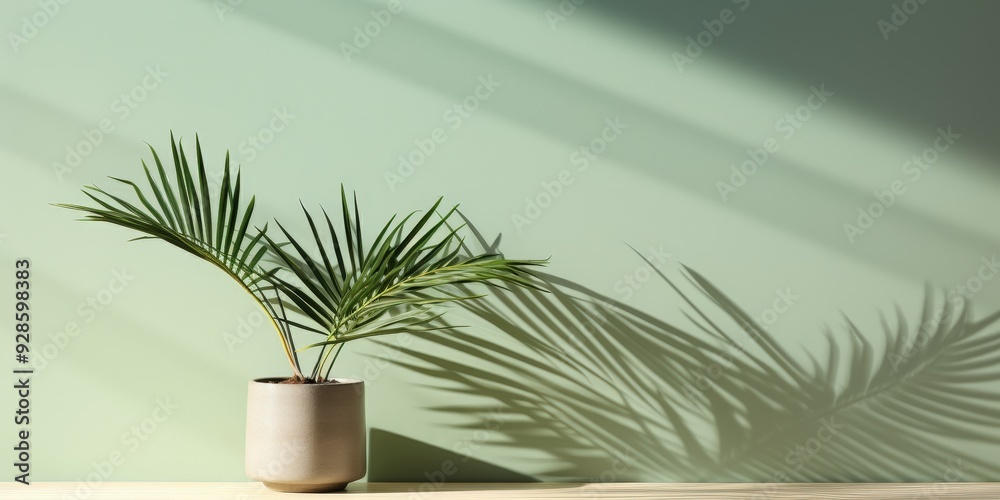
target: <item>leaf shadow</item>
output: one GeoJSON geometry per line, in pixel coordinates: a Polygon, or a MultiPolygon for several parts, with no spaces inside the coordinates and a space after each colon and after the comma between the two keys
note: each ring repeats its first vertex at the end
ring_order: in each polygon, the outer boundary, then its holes
{"type": "MultiPolygon", "coordinates": [[[[1000,469],[989,457],[1000,440],[994,429],[1000,393],[1000,332],[997,314],[973,322],[963,305],[948,301],[936,306],[933,290],[928,290],[920,319],[912,327],[898,307],[894,319],[883,316],[883,331],[865,334],[848,317],[842,330],[826,329],[827,351],[794,355],[701,274],[682,266],[677,280],[651,266],[674,293],[685,314],[689,324],[678,326],[559,276],[536,272],[543,291],[497,289],[492,298],[461,304],[486,330],[457,329],[423,339],[432,346],[382,344],[402,352],[396,364],[435,380],[432,387],[450,394],[447,404],[430,407],[434,411],[471,417],[457,427],[474,430],[499,408],[506,418],[485,444],[512,452],[544,453],[547,465],[527,465],[523,472],[547,480],[622,481],[830,482],[995,480],[1000,469]]],[[[499,239],[488,242],[472,227],[483,249],[498,251],[499,239]]]]}

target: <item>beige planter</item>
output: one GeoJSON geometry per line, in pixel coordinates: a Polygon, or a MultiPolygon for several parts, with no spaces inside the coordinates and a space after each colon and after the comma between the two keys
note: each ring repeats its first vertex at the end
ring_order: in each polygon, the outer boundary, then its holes
{"type": "Polygon", "coordinates": [[[247,411],[245,472],[249,478],[263,482],[270,489],[287,492],[317,492],[343,490],[348,483],[362,478],[366,473],[366,434],[363,380],[339,379],[337,384],[277,384],[281,379],[256,379],[249,384],[247,411]]]}

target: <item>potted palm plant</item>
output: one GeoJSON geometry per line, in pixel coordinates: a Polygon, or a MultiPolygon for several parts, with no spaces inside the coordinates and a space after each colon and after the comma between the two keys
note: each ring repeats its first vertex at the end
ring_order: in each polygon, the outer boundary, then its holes
{"type": "Polygon", "coordinates": [[[95,186],[84,187],[84,193],[95,205],[62,204],[58,206],[86,213],[83,220],[106,222],[140,232],[138,239],[159,239],[214,265],[233,279],[268,314],[291,372],[289,376],[261,378],[249,382],[247,414],[246,474],[279,491],[336,491],[366,474],[364,381],[331,376],[334,364],[347,342],[397,333],[421,334],[447,329],[438,321],[438,306],[483,297],[464,285],[517,286],[535,288],[528,268],[546,261],[511,260],[495,254],[463,255],[461,224],[452,224],[457,206],[440,213],[441,198],[426,211],[412,213],[397,221],[394,215],[366,246],[356,195],[350,204],[344,188],[340,186],[340,217],[331,217],[323,208],[318,215],[301,206],[311,235],[299,240],[278,221],[279,236],[253,224],[255,198],[244,201],[240,171],[232,175],[227,153],[220,187],[211,193],[200,143],[196,137],[194,166],[190,164],[183,147],[171,134],[172,176],[151,146],[153,168],[142,162],[147,189],[130,180],[111,178],[132,191],[131,201],[95,186]],[[316,354],[310,370],[304,370],[303,351],[316,354]],[[313,340],[297,348],[296,336],[313,335],[313,340]]]}

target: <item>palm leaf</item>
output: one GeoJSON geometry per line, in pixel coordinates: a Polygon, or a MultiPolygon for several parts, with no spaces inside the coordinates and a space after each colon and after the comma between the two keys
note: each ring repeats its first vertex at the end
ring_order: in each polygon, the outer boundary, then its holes
{"type": "Polygon", "coordinates": [[[403,332],[431,332],[445,329],[433,324],[442,314],[433,307],[479,298],[481,294],[468,292],[456,286],[466,284],[512,285],[526,287],[535,286],[528,267],[542,265],[543,261],[511,260],[488,254],[469,256],[460,256],[461,239],[457,230],[448,225],[457,208],[441,214],[437,211],[443,200],[438,200],[413,223],[410,215],[397,222],[392,217],[366,249],[363,245],[362,227],[356,195],[350,204],[346,192],[341,186],[341,227],[339,232],[323,209],[326,231],[321,231],[314,216],[303,206],[303,212],[310,231],[308,243],[299,242],[284,226],[278,224],[285,241],[279,242],[266,235],[265,239],[280,263],[294,273],[296,280],[275,279],[272,284],[282,290],[303,316],[315,324],[311,329],[327,332],[327,340],[313,343],[301,349],[321,348],[313,374],[321,380],[328,377],[333,361],[344,343],[365,338],[403,332]]]}
{"type": "Polygon", "coordinates": [[[275,309],[262,285],[272,280],[276,270],[263,267],[259,264],[267,248],[263,240],[267,228],[251,231],[250,226],[254,205],[253,197],[244,208],[240,199],[240,173],[236,174],[235,186],[230,184],[231,175],[228,152],[223,172],[223,181],[218,193],[214,193],[217,209],[213,215],[213,203],[200,141],[196,140],[196,170],[190,167],[183,148],[171,135],[171,149],[174,166],[174,180],[172,184],[156,151],[150,146],[157,174],[154,178],[144,161],[143,168],[155,205],[138,185],[130,181],[116,178],[112,179],[131,188],[137,204],[95,186],[87,186],[83,193],[97,205],[61,204],[57,206],[85,213],[83,220],[109,223],[144,234],[139,239],[159,239],[214,265],[239,283],[271,317],[294,373],[301,378],[290,330],[279,321],[284,317],[283,309],[275,309]]]}

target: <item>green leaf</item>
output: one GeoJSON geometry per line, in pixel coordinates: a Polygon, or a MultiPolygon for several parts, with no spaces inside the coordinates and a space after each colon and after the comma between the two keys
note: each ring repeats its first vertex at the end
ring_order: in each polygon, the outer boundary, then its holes
{"type": "Polygon", "coordinates": [[[395,215],[385,223],[369,248],[364,248],[359,204],[356,195],[352,207],[348,202],[345,188],[340,186],[341,228],[336,228],[326,210],[322,210],[330,238],[321,234],[314,218],[306,208],[301,207],[309,229],[309,237],[299,240],[279,222],[284,242],[268,240],[268,245],[295,278],[293,282],[283,279],[272,280],[305,317],[316,323],[310,330],[327,332],[327,340],[298,349],[322,348],[312,373],[328,373],[340,349],[327,349],[355,340],[405,331],[428,331],[440,329],[429,325],[440,316],[429,312],[427,307],[480,299],[484,294],[467,292],[454,287],[465,284],[536,287],[527,268],[545,262],[508,260],[492,253],[459,258],[462,247],[461,231],[465,224],[452,225],[448,222],[457,212],[457,205],[442,215],[438,210],[443,200],[439,199],[415,221],[411,223],[413,212],[397,223],[395,215]],[[337,235],[342,229],[344,236],[344,246],[337,235]],[[319,257],[314,258],[310,247],[317,249],[319,257]],[[295,250],[283,251],[284,244],[295,250]]]}
{"type": "MultiPolygon", "coordinates": [[[[170,133],[177,190],[173,189],[160,159],[154,148],[149,146],[159,175],[154,177],[144,161],[143,173],[156,200],[154,205],[138,185],[128,179],[112,178],[117,182],[128,186],[137,203],[96,187],[86,187],[83,192],[96,206],[65,204],[57,206],[85,213],[84,220],[104,222],[134,230],[141,234],[136,239],[158,239],[212,264],[234,279],[270,314],[295,376],[302,377],[291,338],[278,321],[284,314],[282,303],[275,309],[261,290],[260,284],[274,279],[277,269],[260,264],[268,249],[262,240],[266,227],[251,238],[247,235],[255,201],[253,197],[245,208],[239,205],[240,178],[237,174],[236,188],[231,191],[227,157],[222,186],[217,194],[218,219],[213,221],[212,200],[200,140],[196,138],[197,172],[193,175],[183,149],[170,133]],[[242,222],[238,230],[234,230],[236,221],[242,214],[242,222]],[[193,182],[197,174],[198,186],[193,182]]],[[[281,293],[275,288],[272,293],[281,293]]]]}

